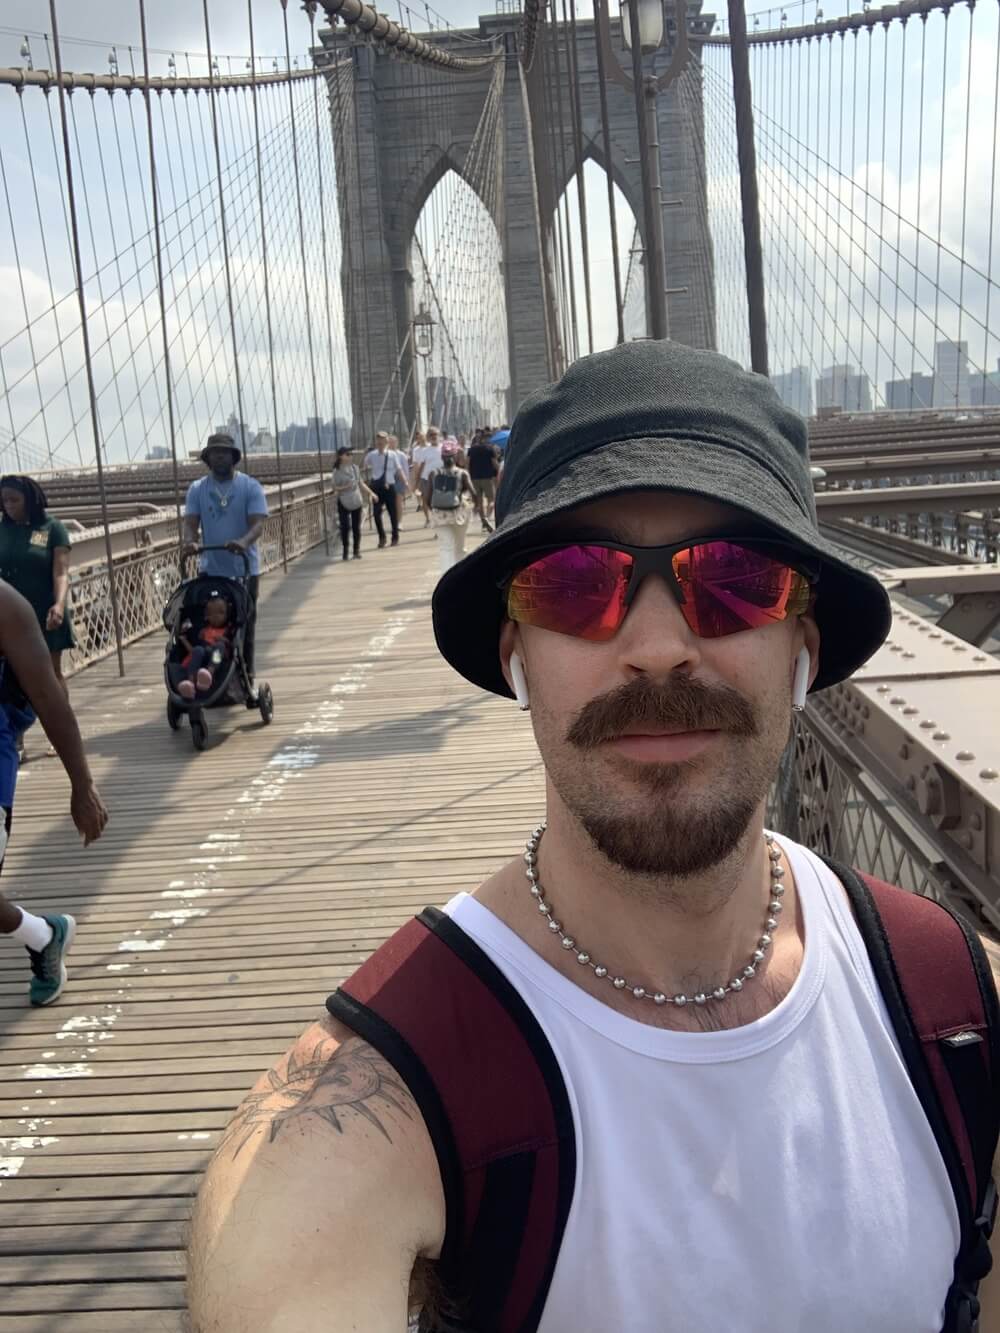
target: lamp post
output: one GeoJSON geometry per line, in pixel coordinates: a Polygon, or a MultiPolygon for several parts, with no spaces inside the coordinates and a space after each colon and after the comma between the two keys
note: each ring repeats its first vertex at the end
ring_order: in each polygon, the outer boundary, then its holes
{"type": "Polygon", "coordinates": [[[642,57],[659,49],[664,41],[663,0],[621,0],[621,19],[624,44],[631,56],[631,78],[622,68],[611,48],[606,0],[595,0],[597,39],[602,45],[606,68],[613,79],[632,92],[635,98],[643,204],[645,271],[650,336],[659,340],[669,337],[661,170],[657,112],[657,96],[681,74],[688,57],[687,0],[676,0],[672,56],[668,68],[661,74],[644,75],[642,57]]]}
{"type": "Polygon", "coordinates": [[[411,320],[413,349],[419,360],[414,362],[414,377],[417,382],[416,405],[415,415],[418,422],[423,420],[423,400],[426,390],[426,366],[434,348],[434,328],[437,323],[422,304],[411,320]],[[424,365],[424,385],[420,386],[420,379],[418,368],[421,360],[424,365]]]}

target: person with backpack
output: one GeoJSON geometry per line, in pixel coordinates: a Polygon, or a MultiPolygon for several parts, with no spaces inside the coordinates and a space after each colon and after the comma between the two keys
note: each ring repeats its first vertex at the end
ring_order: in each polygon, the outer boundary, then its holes
{"type": "MultiPolygon", "coordinates": [[[[524,851],[478,885],[406,923],[328,998],[327,1011],[262,1078],[231,1121],[202,1187],[192,1234],[188,1290],[194,1328],[201,1332],[394,1333],[418,1310],[421,1328],[507,1333],[736,1329],[741,1333],[994,1333],[1000,1323],[996,1289],[977,1285],[990,1269],[1000,1070],[1000,1012],[986,953],[969,927],[938,903],[861,876],[766,826],[765,808],[793,722],[809,693],[847,679],[887,638],[892,609],[881,583],[848,561],[817,525],[804,421],[783,405],[769,381],[714,353],[649,339],[583,358],[520,407],[509,441],[496,531],[439,580],[431,607],[439,650],[466,680],[528,712],[546,775],[544,804],[530,827],[509,829],[524,851]]],[[[516,723],[498,710],[497,731],[516,723]]]]}
{"type": "Polygon", "coordinates": [[[446,441],[441,447],[442,464],[430,473],[429,506],[438,541],[440,568],[442,575],[463,556],[468,516],[467,497],[483,520],[482,498],[477,492],[467,471],[458,465],[459,449],[454,441],[446,441]]]}

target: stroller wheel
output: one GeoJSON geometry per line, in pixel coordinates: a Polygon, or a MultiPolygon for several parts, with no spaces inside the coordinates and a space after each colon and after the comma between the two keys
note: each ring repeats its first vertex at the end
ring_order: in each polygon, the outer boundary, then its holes
{"type": "Polygon", "coordinates": [[[172,699],[168,697],[166,708],[166,716],[169,728],[174,731],[178,730],[181,724],[181,713],[172,699]]]}
{"type": "Polygon", "coordinates": [[[207,742],[207,728],[202,714],[192,714],[190,723],[191,729],[192,741],[194,748],[200,751],[204,750],[207,742]]]}
{"type": "Polygon", "coordinates": [[[265,682],[260,686],[258,694],[259,696],[258,704],[263,722],[266,725],[272,721],[274,708],[273,694],[270,685],[265,682]]]}

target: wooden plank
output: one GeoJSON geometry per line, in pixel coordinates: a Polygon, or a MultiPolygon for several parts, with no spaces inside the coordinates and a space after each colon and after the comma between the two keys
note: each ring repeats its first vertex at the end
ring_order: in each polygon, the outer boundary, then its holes
{"type": "MultiPolygon", "coordinates": [[[[61,1311],[58,1320],[58,1333],[136,1333],[137,1323],[134,1309],[128,1308],[124,1310],[102,1310],[97,1313],[61,1311]]],[[[141,1319],[142,1333],[191,1333],[185,1312],[180,1308],[173,1310],[144,1310],[141,1319]]],[[[0,1314],[0,1333],[56,1333],[51,1315],[38,1315],[24,1313],[15,1315],[0,1314]]]]}
{"type": "Polygon", "coordinates": [[[241,708],[214,711],[209,717],[210,747],[197,755],[186,732],[165,728],[160,643],[155,636],[129,647],[125,681],[107,661],[73,678],[71,692],[112,817],[106,837],[82,853],[67,816],[69,789],[58,762],[40,756],[37,736],[28,735],[31,761],[23,768],[5,874],[29,908],[72,911],[79,921],[66,993],[50,1010],[27,1008],[25,960],[15,949],[0,952],[0,1278],[4,1286],[0,1333],[179,1332],[183,1327],[183,1239],[200,1175],[234,1107],[262,1070],[318,1015],[335,985],[410,915],[473,886],[519,849],[520,830],[532,827],[543,805],[543,779],[528,719],[460,682],[436,653],[428,611],[437,548],[427,536],[407,533],[399,551],[344,572],[318,552],[264,583],[258,648],[278,705],[271,728],[241,708]]]}

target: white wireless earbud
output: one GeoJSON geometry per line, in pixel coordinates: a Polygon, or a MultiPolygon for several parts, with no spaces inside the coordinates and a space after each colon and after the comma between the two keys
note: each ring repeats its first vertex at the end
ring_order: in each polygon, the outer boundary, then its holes
{"type": "Polygon", "coordinates": [[[509,668],[512,679],[515,697],[519,707],[524,712],[530,709],[527,683],[522,662],[517,652],[511,654],[509,661],[509,668]]]}
{"type": "Polygon", "coordinates": [[[792,711],[798,713],[803,711],[805,707],[807,694],[810,682],[809,678],[811,666],[811,659],[808,649],[803,648],[797,656],[792,688],[792,711]]]}

